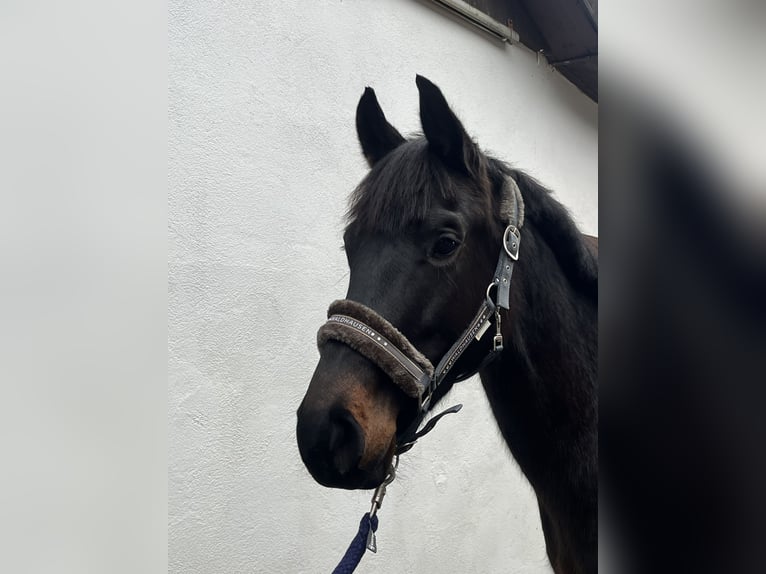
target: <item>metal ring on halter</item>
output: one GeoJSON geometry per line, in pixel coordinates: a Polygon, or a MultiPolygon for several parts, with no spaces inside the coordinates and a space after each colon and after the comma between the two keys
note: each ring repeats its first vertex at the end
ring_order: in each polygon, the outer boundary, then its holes
{"type": "Polygon", "coordinates": [[[486,298],[488,303],[491,307],[495,307],[496,306],[494,302],[492,300],[490,296],[490,290],[494,287],[498,287],[499,283],[499,279],[494,279],[488,286],[486,290],[486,298]]]}
{"type": "Polygon", "coordinates": [[[430,402],[432,397],[433,391],[432,387],[433,383],[433,378],[424,392],[421,400],[420,407],[421,412],[426,411],[430,405],[430,402]]]}
{"type": "Polygon", "coordinates": [[[383,484],[387,486],[393,482],[396,477],[396,470],[398,466],[398,455],[395,455],[394,459],[395,461],[390,464],[388,472],[386,477],[384,480],[383,484]]]}

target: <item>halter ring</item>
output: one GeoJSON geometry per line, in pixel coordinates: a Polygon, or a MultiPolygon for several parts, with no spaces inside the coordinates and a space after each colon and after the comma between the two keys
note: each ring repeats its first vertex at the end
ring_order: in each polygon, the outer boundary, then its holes
{"type": "Polygon", "coordinates": [[[495,307],[496,306],[490,295],[490,291],[493,287],[497,287],[499,285],[499,281],[498,279],[494,279],[488,286],[486,290],[486,299],[488,303],[491,307],[495,307]]]}

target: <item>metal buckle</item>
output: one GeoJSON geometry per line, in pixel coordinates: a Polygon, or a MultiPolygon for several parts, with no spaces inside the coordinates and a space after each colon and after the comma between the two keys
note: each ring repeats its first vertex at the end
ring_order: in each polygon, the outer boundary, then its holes
{"type": "Polygon", "coordinates": [[[505,230],[503,237],[503,247],[508,256],[515,261],[518,260],[519,247],[520,243],[520,231],[513,225],[508,225],[505,230]],[[512,233],[514,237],[514,241],[511,241],[511,249],[509,249],[509,236],[512,233]]]}

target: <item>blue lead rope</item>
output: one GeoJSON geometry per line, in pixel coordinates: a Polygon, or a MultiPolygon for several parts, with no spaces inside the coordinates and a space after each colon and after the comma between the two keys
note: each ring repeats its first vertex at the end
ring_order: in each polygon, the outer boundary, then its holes
{"type": "Polygon", "coordinates": [[[354,572],[366,550],[368,537],[371,528],[373,533],[378,529],[378,517],[373,515],[370,519],[370,513],[366,513],[361,520],[358,532],[350,544],[346,552],[340,562],[333,571],[333,574],[350,574],[354,572]]]}

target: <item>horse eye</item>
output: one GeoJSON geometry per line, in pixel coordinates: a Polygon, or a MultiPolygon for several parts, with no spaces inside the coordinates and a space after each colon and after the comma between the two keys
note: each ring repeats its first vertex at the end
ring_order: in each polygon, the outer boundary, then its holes
{"type": "Polygon", "coordinates": [[[456,250],[459,245],[458,241],[452,237],[446,236],[442,236],[437,240],[432,249],[432,256],[439,258],[444,258],[452,254],[456,250]]]}

